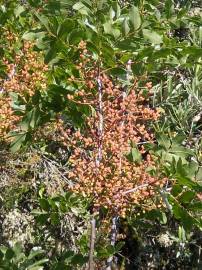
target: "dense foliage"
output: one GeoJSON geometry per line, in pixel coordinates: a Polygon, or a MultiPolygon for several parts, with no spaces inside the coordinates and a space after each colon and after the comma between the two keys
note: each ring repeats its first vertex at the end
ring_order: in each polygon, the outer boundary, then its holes
{"type": "Polygon", "coordinates": [[[29,0],[25,1],[1,0],[0,5],[0,172],[0,269],[90,269],[201,269],[201,251],[202,147],[201,134],[202,100],[201,92],[202,80],[202,22],[200,1],[156,0],[113,1],[109,0],[29,0]]]}

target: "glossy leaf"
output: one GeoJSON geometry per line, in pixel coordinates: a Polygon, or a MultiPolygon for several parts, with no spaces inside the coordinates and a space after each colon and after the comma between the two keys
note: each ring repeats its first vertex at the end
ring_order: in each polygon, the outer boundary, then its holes
{"type": "Polygon", "coordinates": [[[22,133],[20,134],[16,134],[12,136],[14,138],[10,146],[10,150],[13,152],[17,152],[22,146],[26,139],[27,133],[22,133]]]}
{"type": "Polygon", "coordinates": [[[141,24],[141,18],[140,13],[138,7],[134,6],[132,6],[129,12],[129,18],[134,30],[138,30],[140,28],[141,24]]]}
{"type": "Polygon", "coordinates": [[[162,36],[156,32],[148,29],[143,29],[143,35],[145,39],[150,41],[153,44],[161,44],[163,41],[162,36]]]}
{"type": "Polygon", "coordinates": [[[130,29],[129,24],[127,19],[124,19],[123,23],[122,24],[122,31],[125,37],[130,31],[130,29]]]}

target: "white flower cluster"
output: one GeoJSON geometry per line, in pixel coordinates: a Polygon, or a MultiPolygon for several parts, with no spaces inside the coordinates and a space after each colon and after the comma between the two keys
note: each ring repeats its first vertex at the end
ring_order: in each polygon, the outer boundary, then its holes
{"type": "Polygon", "coordinates": [[[173,243],[173,241],[167,233],[163,233],[159,235],[157,239],[157,240],[160,245],[160,246],[165,247],[170,247],[173,243]]]}
{"type": "Polygon", "coordinates": [[[34,226],[33,228],[34,222],[34,218],[29,214],[23,213],[18,210],[19,209],[14,209],[7,214],[3,222],[2,227],[2,234],[4,239],[12,246],[17,242],[19,242],[23,245],[27,244],[28,243],[33,243],[34,239],[33,234],[34,236],[34,226]]]}

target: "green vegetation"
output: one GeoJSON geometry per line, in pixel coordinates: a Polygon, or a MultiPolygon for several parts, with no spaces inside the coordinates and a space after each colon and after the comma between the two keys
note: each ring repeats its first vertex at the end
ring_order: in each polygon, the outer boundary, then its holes
{"type": "Polygon", "coordinates": [[[132,1],[110,0],[18,0],[0,0],[0,191],[0,270],[79,269],[107,269],[201,269],[202,189],[202,142],[201,138],[202,100],[202,13],[200,1],[164,0],[136,0],[132,1]]]}

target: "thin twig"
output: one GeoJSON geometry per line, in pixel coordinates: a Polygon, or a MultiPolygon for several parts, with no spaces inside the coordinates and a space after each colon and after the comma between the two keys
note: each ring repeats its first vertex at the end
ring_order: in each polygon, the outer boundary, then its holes
{"type": "Polygon", "coordinates": [[[89,259],[89,265],[88,270],[94,270],[94,248],[95,244],[96,230],[96,222],[94,217],[91,221],[91,235],[90,244],[89,259]]]}
{"type": "MultiPolygon", "coordinates": [[[[111,234],[111,240],[110,244],[113,246],[115,246],[117,235],[117,224],[118,216],[114,216],[116,217],[113,217],[112,221],[111,234]]],[[[113,256],[112,256],[108,258],[107,261],[107,266],[106,270],[110,270],[112,269],[112,265],[114,258],[113,256]]]]}
{"type": "Polygon", "coordinates": [[[99,105],[98,114],[99,118],[98,133],[98,154],[96,160],[96,166],[99,167],[102,157],[102,147],[103,129],[103,105],[102,98],[103,94],[102,87],[102,83],[100,78],[100,74],[98,74],[97,82],[98,84],[98,101],[99,105]]]}
{"type": "MultiPolygon", "coordinates": [[[[100,161],[101,163],[102,157],[102,148],[103,128],[103,103],[102,99],[103,95],[102,83],[100,75],[100,67],[98,66],[97,84],[98,86],[98,115],[99,119],[98,128],[98,151],[95,163],[97,169],[97,173],[99,173],[100,161]]],[[[91,221],[91,237],[90,242],[89,261],[89,270],[94,270],[94,261],[93,257],[95,245],[96,230],[96,226],[95,219],[94,216],[91,221]]],[[[95,188],[96,182],[96,181],[95,179],[94,186],[95,188]]]]}
{"type": "MultiPolygon", "coordinates": [[[[116,216],[112,218],[111,236],[111,245],[114,246],[115,246],[117,234],[117,221],[118,217],[116,216]]],[[[130,81],[130,77],[132,72],[131,68],[132,60],[128,60],[126,67],[127,72],[126,77],[128,84],[130,81]]],[[[121,146],[120,147],[120,151],[119,166],[119,171],[121,175],[122,170],[122,166],[123,152],[121,146]]],[[[112,269],[112,265],[114,258],[114,256],[112,256],[107,259],[107,266],[106,270],[110,270],[112,269]]],[[[125,122],[124,119],[125,112],[123,112],[123,119],[121,122],[121,132],[120,136],[122,137],[122,133],[123,131],[125,122]]],[[[122,91],[122,96],[123,100],[123,102],[127,95],[127,90],[125,87],[123,93],[122,91]]]]}
{"type": "MultiPolygon", "coordinates": [[[[127,70],[126,77],[128,84],[130,80],[131,67],[132,61],[130,60],[128,60],[126,67],[127,70]]],[[[121,174],[122,168],[122,162],[123,154],[121,150],[121,149],[120,147],[120,152],[119,167],[120,174],[121,174]]],[[[124,128],[124,122],[125,124],[124,117],[125,112],[123,112],[123,119],[121,123],[121,132],[120,136],[122,137],[122,132],[124,128]]],[[[122,94],[123,102],[124,100],[125,99],[127,95],[126,93],[126,89],[125,88],[122,94]]]]}
{"type": "Polygon", "coordinates": [[[123,195],[133,192],[138,191],[138,190],[149,186],[148,182],[147,184],[143,184],[134,188],[127,191],[123,192],[123,195]]]}
{"type": "Polygon", "coordinates": [[[169,211],[172,212],[172,206],[169,202],[167,196],[166,191],[162,189],[163,190],[159,190],[160,196],[161,194],[162,199],[166,206],[169,211]]]}

